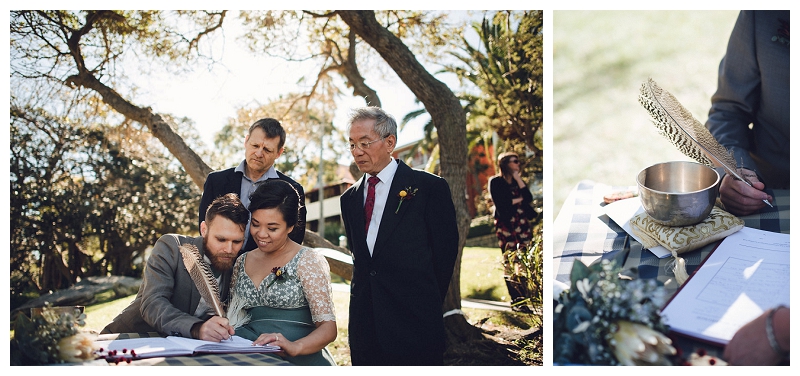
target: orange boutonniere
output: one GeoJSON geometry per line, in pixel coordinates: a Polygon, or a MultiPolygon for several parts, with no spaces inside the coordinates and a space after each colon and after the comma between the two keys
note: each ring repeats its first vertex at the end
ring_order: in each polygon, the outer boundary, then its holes
{"type": "Polygon", "coordinates": [[[401,206],[404,201],[409,200],[414,197],[418,189],[417,188],[413,188],[409,186],[409,187],[403,189],[398,193],[398,197],[400,198],[395,214],[397,214],[398,213],[401,206]]]}
{"type": "Polygon", "coordinates": [[[275,274],[277,280],[278,279],[282,279],[284,272],[284,267],[276,267],[271,270],[272,274],[275,274]]]}
{"type": "Polygon", "coordinates": [[[274,267],[271,271],[271,273],[275,275],[275,279],[274,279],[267,284],[266,288],[272,287],[271,286],[271,285],[278,281],[284,280],[284,276],[286,273],[285,266],[283,267],[274,267]]]}

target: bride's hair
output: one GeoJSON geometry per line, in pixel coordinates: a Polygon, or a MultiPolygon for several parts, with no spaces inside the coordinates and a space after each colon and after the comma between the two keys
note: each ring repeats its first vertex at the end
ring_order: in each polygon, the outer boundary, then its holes
{"type": "Polygon", "coordinates": [[[257,210],[262,209],[270,209],[277,208],[282,214],[285,222],[288,227],[295,226],[299,221],[299,213],[301,205],[299,201],[299,195],[296,189],[288,182],[278,179],[269,179],[260,184],[256,191],[251,195],[248,210],[252,213],[257,210]]]}

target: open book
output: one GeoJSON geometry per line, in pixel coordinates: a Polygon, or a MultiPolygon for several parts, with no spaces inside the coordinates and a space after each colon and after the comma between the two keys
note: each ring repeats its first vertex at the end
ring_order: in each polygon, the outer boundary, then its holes
{"type": "Polygon", "coordinates": [[[790,306],[790,235],[765,231],[744,227],[739,231],[725,238],[667,304],[662,312],[671,331],[723,346],[729,342],[737,330],[766,311],[778,305],[790,306]]]}
{"type": "Polygon", "coordinates": [[[183,356],[207,353],[272,353],[280,351],[280,347],[272,345],[254,346],[250,340],[237,336],[232,336],[231,339],[218,342],[206,341],[181,337],[170,336],[165,338],[139,338],[98,341],[94,343],[102,349],[101,354],[106,355],[114,350],[118,351],[114,357],[120,357],[140,359],[158,357],[183,356]]]}

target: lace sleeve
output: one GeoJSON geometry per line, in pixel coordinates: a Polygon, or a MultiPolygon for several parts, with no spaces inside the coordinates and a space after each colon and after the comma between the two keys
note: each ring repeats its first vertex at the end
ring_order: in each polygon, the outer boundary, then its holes
{"type": "Polygon", "coordinates": [[[313,322],[330,321],[335,321],[335,317],[334,306],[332,300],[332,290],[330,282],[330,270],[326,259],[312,248],[308,248],[301,257],[298,263],[297,268],[298,276],[301,282],[306,300],[308,301],[312,316],[313,322]]]}

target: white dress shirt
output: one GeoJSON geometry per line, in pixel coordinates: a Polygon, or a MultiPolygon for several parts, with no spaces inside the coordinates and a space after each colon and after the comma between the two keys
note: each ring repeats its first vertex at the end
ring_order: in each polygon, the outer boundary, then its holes
{"type": "MultiPolygon", "coordinates": [[[[375,186],[375,201],[373,211],[366,238],[370,255],[372,255],[385,206],[388,198],[390,188],[398,165],[393,157],[389,164],[381,171],[377,175],[380,180],[375,186]]],[[[365,176],[364,202],[366,201],[367,191],[369,187],[367,180],[365,176]]]]}

